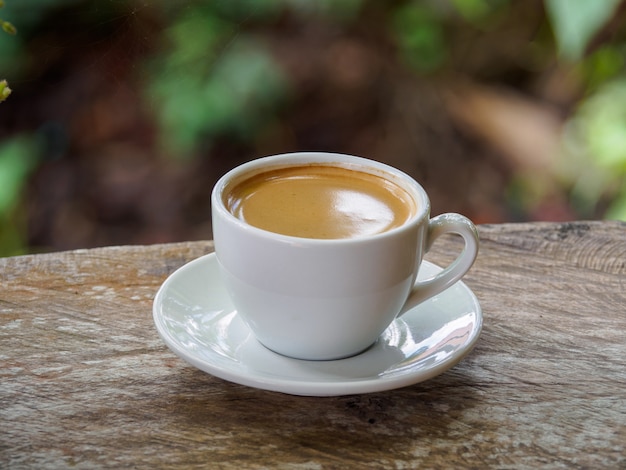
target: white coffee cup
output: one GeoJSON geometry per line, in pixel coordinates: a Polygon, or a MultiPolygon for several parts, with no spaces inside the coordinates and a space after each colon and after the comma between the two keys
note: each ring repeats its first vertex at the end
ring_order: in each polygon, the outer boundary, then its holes
{"type": "Polygon", "coordinates": [[[430,202],[424,189],[410,176],[385,164],[349,155],[315,152],[305,152],[279,155],[257,159],[239,166],[225,174],[216,184],[212,193],[212,218],[215,249],[221,276],[236,309],[260,343],[276,352],[293,358],[313,360],[331,360],[355,355],[367,349],[395,319],[413,307],[443,291],[461,278],[471,267],[478,253],[478,235],[474,224],[461,214],[447,213],[430,219],[430,202]],[[330,164],[384,176],[408,192],[416,203],[417,211],[405,224],[385,232],[363,237],[343,239],[323,239],[294,237],[257,228],[235,217],[225,206],[225,195],[232,183],[267,168],[308,164],[313,163],[330,164]],[[464,247],[454,262],[433,278],[416,282],[417,274],[424,255],[435,239],[445,233],[458,234],[464,239],[464,247]]]}

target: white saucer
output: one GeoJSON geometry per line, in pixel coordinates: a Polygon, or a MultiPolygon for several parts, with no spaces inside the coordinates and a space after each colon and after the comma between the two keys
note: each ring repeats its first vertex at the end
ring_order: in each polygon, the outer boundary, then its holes
{"type": "MultiPolygon", "coordinates": [[[[222,379],[257,388],[298,395],[319,396],[333,396],[382,391],[410,385],[433,377],[456,365],[473,347],[479,336],[482,325],[482,312],[476,297],[464,283],[458,282],[446,291],[414,308],[393,323],[370,349],[354,357],[333,361],[307,361],[288,358],[268,350],[257,341],[234,309],[220,279],[215,254],[209,254],[190,262],[172,274],[160,288],[154,300],[153,317],[158,333],[173,352],[192,365],[222,379]]],[[[419,278],[424,279],[431,277],[442,269],[431,263],[423,262],[419,278]]]]}

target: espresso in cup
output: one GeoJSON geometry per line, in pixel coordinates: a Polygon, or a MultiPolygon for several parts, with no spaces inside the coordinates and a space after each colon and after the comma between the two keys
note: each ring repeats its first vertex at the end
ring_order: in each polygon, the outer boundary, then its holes
{"type": "Polygon", "coordinates": [[[403,225],[414,216],[417,210],[416,203],[408,192],[388,177],[335,165],[310,164],[271,169],[258,173],[235,183],[224,193],[224,204],[234,216],[252,226],[272,232],[297,237],[319,239],[338,239],[364,237],[384,232],[403,225]]]}
{"type": "Polygon", "coordinates": [[[303,152],[259,158],[232,169],[216,183],[211,196],[214,245],[221,278],[237,312],[260,343],[271,350],[292,358],[311,360],[334,360],[357,354],[370,347],[395,319],[451,286],[469,270],[478,252],[478,233],[470,220],[461,215],[450,213],[430,218],[430,203],[426,192],[413,178],[388,165],[354,156],[319,152],[303,152]],[[463,237],[464,245],[456,260],[430,279],[416,280],[423,256],[437,238],[448,232],[463,237]]]}

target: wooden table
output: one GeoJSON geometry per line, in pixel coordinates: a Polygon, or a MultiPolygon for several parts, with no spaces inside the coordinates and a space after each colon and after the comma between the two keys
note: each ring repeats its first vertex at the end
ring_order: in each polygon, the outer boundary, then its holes
{"type": "MultiPolygon", "coordinates": [[[[168,350],[157,334],[151,317],[152,300],[160,284],[179,266],[213,249],[211,241],[163,245],[115,247],[0,259],[0,468],[191,468],[383,468],[626,468],[626,224],[607,222],[580,222],[564,224],[515,224],[480,226],[481,254],[465,282],[478,296],[484,311],[484,330],[473,352],[452,370],[426,382],[388,392],[328,398],[299,397],[245,387],[218,379],[189,366],[168,350]]],[[[442,241],[428,259],[443,265],[459,246],[453,238],[442,241]]]]}

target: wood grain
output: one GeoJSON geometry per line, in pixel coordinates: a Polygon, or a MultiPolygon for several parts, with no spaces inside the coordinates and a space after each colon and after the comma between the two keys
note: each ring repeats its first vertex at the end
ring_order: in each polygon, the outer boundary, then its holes
{"type": "MultiPolygon", "coordinates": [[[[481,252],[465,283],[477,294],[484,311],[484,330],[475,350],[455,368],[429,381],[394,391],[332,398],[305,398],[258,390],[226,382],[194,369],[173,355],[159,339],[151,319],[152,300],[161,282],[179,266],[213,249],[211,241],[136,247],[116,247],[0,259],[0,468],[310,468],[626,468],[626,224],[607,222],[581,222],[566,224],[515,224],[480,226],[481,252]]],[[[454,238],[438,241],[428,259],[442,265],[452,259],[459,245],[454,238]]]]}

